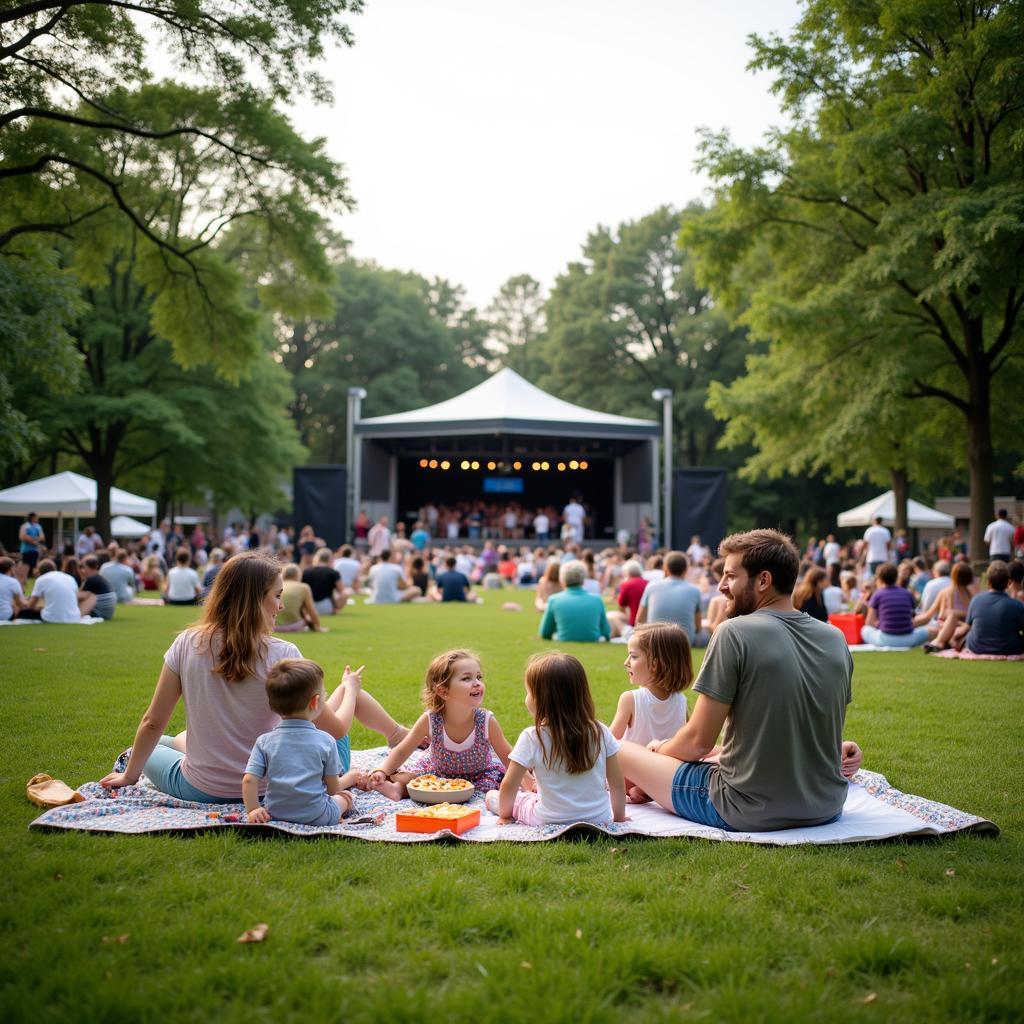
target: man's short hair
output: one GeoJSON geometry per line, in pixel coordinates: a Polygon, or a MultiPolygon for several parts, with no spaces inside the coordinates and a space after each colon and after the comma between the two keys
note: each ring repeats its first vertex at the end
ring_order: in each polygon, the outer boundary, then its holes
{"type": "Polygon", "coordinates": [[[623,574],[629,577],[642,577],[643,573],[643,567],[640,561],[636,559],[628,559],[623,565],[623,574]]]}
{"type": "Polygon", "coordinates": [[[719,553],[724,556],[741,553],[743,569],[752,577],[766,571],[771,574],[773,588],[781,595],[791,594],[796,583],[800,562],[799,554],[794,543],[790,537],[774,529],[759,529],[731,535],[720,542],[719,553]]]}
{"type": "Polygon", "coordinates": [[[284,567],[282,575],[284,580],[299,580],[301,576],[301,571],[298,565],[294,563],[289,563],[284,567]]]}
{"type": "Polygon", "coordinates": [[[447,568],[452,569],[456,568],[457,563],[457,559],[453,556],[449,555],[445,560],[445,564],[447,568]]]}
{"type": "Polygon", "coordinates": [[[98,571],[100,564],[99,560],[96,555],[92,554],[83,557],[81,565],[95,571],[98,571]]]}
{"type": "Polygon", "coordinates": [[[574,559],[567,562],[561,566],[559,574],[560,580],[565,587],[574,587],[581,586],[587,577],[587,569],[585,564],[578,559],[574,559]]]}
{"type": "Polygon", "coordinates": [[[272,710],[279,715],[295,714],[306,708],[314,695],[320,691],[323,685],[323,669],[316,662],[299,658],[285,658],[276,663],[270,670],[267,676],[266,687],[268,702],[272,710]]]}
{"type": "Polygon", "coordinates": [[[0,574],[8,574],[13,568],[15,563],[10,557],[0,557],[0,574]]]}
{"type": "Polygon", "coordinates": [[[883,516],[875,516],[873,520],[874,524],[879,525],[883,523],[883,516]]]}
{"type": "Polygon", "coordinates": [[[392,553],[390,549],[384,549],[380,555],[380,561],[386,563],[391,561],[392,553]]]}
{"type": "Polygon", "coordinates": [[[1024,562],[1018,559],[1012,559],[1008,565],[1008,572],[1010,580],[1019,587],[1024,580],[1024,562]]]}
{"type": "Polygon", "coordinates": [[[689,564],[687,556],[683,553],[678,551],[671,551],[665,559],[664,568],[668,575],[676,577],[682,576],[686,573],[689,564]]]}
{"type": "Polygon", "coordinates": [[[190,553],[186,549],[182,549],[177,552],[175,560],[178,565],[187,565],[191,559],[190,553]]]}
{"type": "Polygon", "coordinates": [[[990,563],[987,572],[987,582],[990,589],[996,591],[1005,591],[1009,582],[1010,576],[1008,565],[1004,561],[996,560],[990,563]]]}
{"type": "Polygon", "coordinates": [[[997,511],[997,518],[1003,519],[1008,518],[1008,514],[1007,509],[1002,508],[997,511]]]}
{"type": "Polygon", "coordinates": [[[128,552],[123,548],[119,547],[116,552],[115,556],[115,560],[120,563],[126,562],[128,557],[128,552]]]}
{"type": "Polygon", "coordinates": [[[56,565],[54,561],[48,558],[40,561],[37,567],[37,574],[40,576],[52,571],[56,571],[56,565]]]}
{"type": "Polygon", "coordinates": [[[329,564],[333,559],[333,554],[329,548],[323,547],[316,552],[316,559],[318,563],[329,564]]]}
{"type": "Polygon", "coordinates": [[[940,559],[935,563],[934,568],[939,577],[949,577],[951,573],[951,565],[949,561],[945,559],[940,559]]]}
{"type": "Polygon", "coordinates": [[[346,545],[341,548],[340,555],[341,558],[351,558],[353,551],[352,546],[346,545]]]}

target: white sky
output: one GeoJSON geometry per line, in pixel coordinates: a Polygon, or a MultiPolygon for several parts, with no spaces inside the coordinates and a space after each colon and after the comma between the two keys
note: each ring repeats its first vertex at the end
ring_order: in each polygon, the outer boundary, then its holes
{"type": "Polygon", "coordinates": [[[351,20],[357,45],[331,54],[325,68],[337,87],[334,108],[298,106],[293,117],[303,134],[327,136],[331,155],[345,164],[358,210],[337,223],[358,258],[463,284],[472,303],[483,309],[507,277],[528,272],[549,288],[595,226],[639,218],[665,203],[680,207],[703,194],[708,182],[694,171],[698,125],[728,129],[736,141],[751,146],[781,117],[767,77],[746,72],[748,33],[789,32],[798,15],[797,0],[451,0],[368,0],[366,12],[351,20]]]}

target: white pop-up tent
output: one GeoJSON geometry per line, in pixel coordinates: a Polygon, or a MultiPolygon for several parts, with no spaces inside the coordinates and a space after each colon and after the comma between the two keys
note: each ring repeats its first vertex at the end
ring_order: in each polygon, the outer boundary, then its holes
{"type": "Polygon", "coordinates": [[[139,538],[152,531],[152,527],[128,516],[120,515],[111,519],[111,536],[115,538],[139,538]]]}
{"type": "MultiPolygon", "coordinates": [[[[62,532],[63,518],[74,518],[77,533],[77,519],[95,517],[97,501],[97,482],[69,470],[54,475],[32,481],[0,491],[0,515],[22,516],[29,512],[36,512],[41,517],[58,518],[58,534],[62,532]]],[[[140,516],[156,520],[156,502],[116,487],[110,489],[111,515],[140,516]]]]}
{"type": "MultiPolygon", "coordinates": [[[[837,526],[842,527],[857,527],[870,525],[876,517],[881,516],[885,526],[893,527],[895,522],[895,500],[894,491],[890,490],[856,507],[841,513],[837,518],[837,526]]],[[[955,518],[912,499],[908,499],[907,505],[908,527],[912,529],[953,529],[956,524],[955,518]]]]}

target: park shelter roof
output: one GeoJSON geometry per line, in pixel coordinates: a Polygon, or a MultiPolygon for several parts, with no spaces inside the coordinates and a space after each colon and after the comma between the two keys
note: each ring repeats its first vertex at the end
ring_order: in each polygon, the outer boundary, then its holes
{"type": "Polygon", "coordinates": [[[362,419],[355,424],[355,432],[365,437],[402,435],[411,437],[418,436],[489,433],[614,438],[660,436],[661,428],[659,421],[618,416],[582,407],[548,394],[509,368],[504,368],[478,385],[458,396],[430,406],[391,415],[362,419]]]}
{"type": "MultiPolygon", "coordinates": [[[[25,483],[0,491],[0,515],[23,515],[33,511],[42,516],[88,517],[95,514],[97,485],[94,480],[73,472],[67,471],[25,483]]],[[[143,516],[153,518],[156,514],[156,502],[112,486],[110,493],[111,513],[115,515],[143,516]]]]}
{"type": "MultiPolygon", "coordinates": [[[[890,490],[854,508],[841,513],[837,518],[837,526],[842,527],[870,526],[876,516],[881,516],[884,525],[892,527],[895,522],[895,505],[894,492],[890,490]]],[[[924,529],[951,529],[955,527],[955,518],[912,499],[907,500],[908,527],[924,529]]]]}

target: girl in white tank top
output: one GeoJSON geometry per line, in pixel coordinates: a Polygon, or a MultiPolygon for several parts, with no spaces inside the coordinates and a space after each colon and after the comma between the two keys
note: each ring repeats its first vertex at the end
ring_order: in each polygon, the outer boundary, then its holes
{"type": "MultiPolygon", "coordinates": [[[[693,675],[690,647],[686,633],[676,624],[661,622],[638,626],[629,637],[624,665],[634,688],[621,694],[610,730],[616,739],[630,741],[645,747],[651,740],[668,740],[686,723],[687,703],[684,691],[692,684],[693,675]]],[[[631,802],[642,802],[650,798],[627,780],[627,795],[631,802]]]]}

